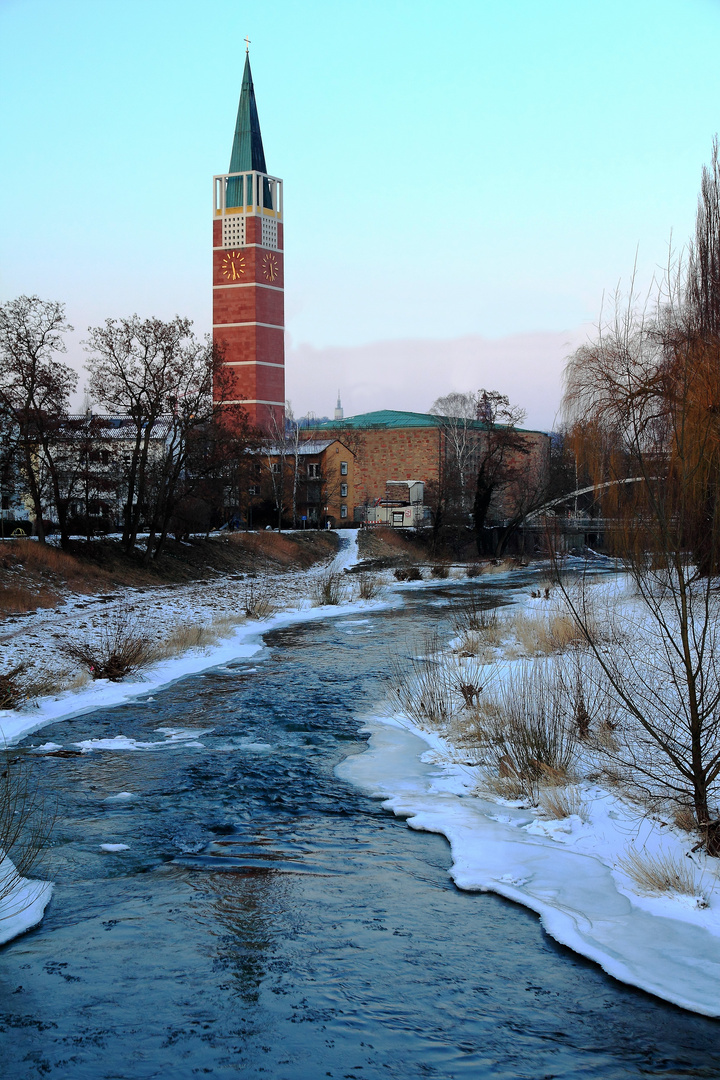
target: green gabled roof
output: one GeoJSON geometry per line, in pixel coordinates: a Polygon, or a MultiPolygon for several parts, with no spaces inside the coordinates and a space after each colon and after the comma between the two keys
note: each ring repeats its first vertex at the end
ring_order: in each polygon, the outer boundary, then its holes
{"type": "Polygon", "coordinates": [[[434,427],[439,425],[440,418],[432,414],[390,410],[379,410],[336,421],[326,421],[317,425],[317,429],[372,428],[434,427]]]}
{"type": "MultiPolygon", "coordinates": [[[[334,421],[326,421],[316,424],[313,430],[374,429],[384,429],[424,428],[440,426],[443,422],[444,418],[433,414],[391,410],[380,410],[334,421]]],[[[479,430],[485,429],[487,425],[481,421],[468,421],[469,427],[479,430]]],[[[526,429],[519,428],[516,430],[530,433],[534,433],[526,429]]]]}
{"type": "MultiPolygon", "coordinates": [[[[262,173],[267,173],[264,151],[249,59],[247,54],[245,63],[229,170],[230,173],[255,171],[262,173]]],[[[227,181],[226,207],[241,207],[245,202],[243,187],[243,178],[239,177],[227,181]]],[[[271,206],[268,187],[264,201],[266,206],[271,206]]]]}

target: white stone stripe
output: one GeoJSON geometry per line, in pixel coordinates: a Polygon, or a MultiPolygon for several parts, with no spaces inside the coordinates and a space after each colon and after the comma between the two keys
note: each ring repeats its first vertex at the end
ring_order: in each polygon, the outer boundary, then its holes
{"type": "Polygon", "coordinates": [[[243,405],[250,404],[257,404],[274,405],[284,407],[285,402],[277,401],[272,401],[257,399],[241,399],[237,400],[224,401],[220,404],[226,405],[237,404],[243,405]]]}
{"type": "Polygon", "coordinates": [[[213,289],[237,288],[258,287],[280,292],[284,292],[283,287],[278,287],[259,282],[249,281],[240,283],[228,284],[213,285],[213,289]]]}
{"type": "Polygon", "coordinates": [[[246,366],[253,365],[275,367],[280,368],[284,368],[284,363],[276,363],[251,360],[253,361],[237,362],[222,361],[222,366],[246,366]]]}
{"type": "Polygon", "coordinates": [[[258,248],[277,253],[284,254],[284,249],[274,248],[269,248],[265,245],[256,243],[250,244],[238,244],[237,245],[223,246],[214,246],[212,250],[215,251],[225,251],[238,250],[242,248],[258,248]]]}
{"type": "Polygon", "coordinates": [[[268,324],[256,321],[248,321],[246,322],[240,322],[224,324],[213,324],[213,330],[217,329],[237,327],[248,326],[257,326],[282,330],[285,329],[283,325],[273,324],[268,324]]]}

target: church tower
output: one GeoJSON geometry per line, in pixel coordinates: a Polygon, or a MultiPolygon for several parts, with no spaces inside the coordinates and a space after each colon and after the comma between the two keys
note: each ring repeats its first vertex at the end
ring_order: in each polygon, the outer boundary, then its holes
{"type": "Polygon", "coordinates": [[[283,430],[285,394],[284,373],[284,290],[282,181],[267,172],[249,59],[247,54],[228,174],[214,176],[213,255],[213,342],[222,349],[225,375],[224,402],[243,405],[252,423],[266,430],[283,430]]]}

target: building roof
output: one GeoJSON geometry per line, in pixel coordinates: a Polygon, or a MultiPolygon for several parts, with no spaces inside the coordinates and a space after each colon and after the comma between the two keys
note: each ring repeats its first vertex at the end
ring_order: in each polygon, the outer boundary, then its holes
{"type": "Polygon", "coordinates": [[[435,427],[440,425],[440,418],[432,414],[390,410],[380,410],[334,421],[327,421],[318,423],[317,430],[356,428],[396,428],[419,427],[435,427]]]}
{"type": "MultiPolygon", "coordinates": [[[[420,413],[407,411],[389,410],[378,410],[335,421],[326,421],[318,423],[314,429],[318,431],[353,429],[396,429],[438,427],[442,425],[446,418],[429,413],[420,413]]],[[[468,426],[475,430],[483,430],[488,427],[483,421],[468,420],[468,426]]],[[[519,428],[516,430],[531,433],[528,429],[519,428]]]]}
{"type": "MultiPolygon", "coordinates": [[[[297,456],[309,456],[321,454],[329,447],[340,440],[333,438],[326,440],[301,440],[297,446],[297,456]]],[[[291,444],[287,444],[283,446],[271,445],[263,448],[256,453],[272,456],[282,456],[291,457],[295,455],[296,451],[295,446],[291,444]]]]}
{"type": "MultiPolygon", "coordinates": [[[[67,416],[60,427],[68,437],[78,438],[97,438],[118,441],[134,440],[136,436],[135,421],[128,415],[95,414],[90,412],[87,413],[67,416]]],[[[172,424],[172,416],[160,416],[152,426],[151,439],[166,439],[172,424]]]]}
{"type": "MultiPolygon", "coordinates": [[[[230,162],[229,173],[254,171],[262,173],[267,173],[264,151],[249,59],[247,54],[245,63],[230,162]]],[[[245,205],[244,178],[236,177],[228,180],[226,194],[226,206],[231,208],[245,205]]],[[[264,182],[264,206],[272,207],[269,186],[264,182]]],[[[247,198],[248,203],[252,202],[252,198],[247,198]]]]}

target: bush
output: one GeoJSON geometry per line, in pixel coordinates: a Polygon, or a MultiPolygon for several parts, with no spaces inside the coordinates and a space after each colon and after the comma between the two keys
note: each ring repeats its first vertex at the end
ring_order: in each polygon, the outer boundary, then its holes
{"type": "Polygon", "coordinates": [[[419,567],[415,566],[408,567],[407,576],[407,581],[420,581],[424,580],[422,573],[419,567]]]}
{"type": "Polygon", "coordinates": [[[495,601],[488,599],[487,595],[473,587],[453,611],[453,626],[456,633],[460,635],[471,632],[494,638],[499,622],[495,601]]]}
{"type": "Polygon", "coordinates": [[[434,564],[431,568],[431,574],[433,578],[442,579],[447,579],[449,576],[449,567],[445,564],[434,564]]]}
{"type": "Polygon", "coordinates": [[[344,598],[345,588],[342,574],[329,570],[318,579],[312,590],[312,598],[314,606],[335,606],[340,604],[344,598]]]}
{"type": "MultiPolygon", "coordinates": [[[[28,760],[22,761],[6,750],[0,754],[0,903],[8,900],[26,874],[31,872],[48,843],[54,817],[32,778],[28,760]]],[[[3,915],[11,916],[33,903],[38,893],[47,887],[44,882],[36,882],[28,894],[24,889],[19,908],[4,903],[3,915]]]]}
{"type": "Polygon", "coordinates": [[[31,669],[23,662],[11,669],[0,673],[0,709],[17,709],[39,697],[68,688],[66,672],[49,670],[41,672],[31,669]]]}
{"type": "Polygon", "coordinates": [[[20,678],[26,668],[26,664],[22,663],[0,674],[0,709],[14,709],[25,699],[25,695],[20,678]]]}
{"type": "Polygon", "coordinates": [[[271,616],[275,610],[275,606],[267,594],[267,588],[265,584],[251,581],[245,586],[243,602],[243,610],[246,617],[251,619],[262,620],[271,616]]]}
{"type": "Polygon", "coordinates": [[[97,641],[80,643],[66,642],[59,648],[62,654],[86,667],[93,679],[107,679],[114,682],[120,681],[128,675],[137,673],[156,659],[156,652],[149,638],[139,628],[128,612],[120,612],[100,633],[97,641]]]}
{"type": "Polygon", "coordinates": [[[424,641],[422,657],[412,656],[403,662],[399,657],[395,657],[391,665],[391,684],[389,692],[390,701],[397,709],[421,727],[442,728],[448,724],[457,711],[454,675],[447,658],[440,652],[438,640],[433,637],[424,641]]]}
{"type": "Polygon", "coordinates": [[[379,592],[381,585],[380,579],[376,576],[365,572],[359,574],[359,595],[360,599],[369,600],[374,598],[379,592]]]}
{"type": "Polygon", "coordinates": [[[404,581],[408,580],[408,568],[404,567],[399,567],[394,569],[393,573],[396,580],[400,581],[404,581]]]}

